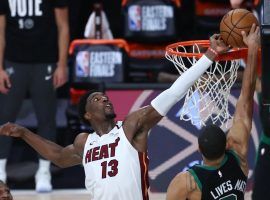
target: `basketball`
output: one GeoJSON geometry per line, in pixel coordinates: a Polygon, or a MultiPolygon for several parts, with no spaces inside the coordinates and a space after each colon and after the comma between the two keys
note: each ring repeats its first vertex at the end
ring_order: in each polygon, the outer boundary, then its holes
{"type": "Polygon", "coordinates": [[[221,37],[223,40],[227,45],[231,45],[233,47],[245,47],[246,45],[244,44],[242,36],[241,31],[245,31],[248,34],[254,22],[257,25],[259,25],[257,18],[255,17],[253,13],[245,9],[234,9],[227,13],[222,19],[220,23],[220,33],[221,37]]]}

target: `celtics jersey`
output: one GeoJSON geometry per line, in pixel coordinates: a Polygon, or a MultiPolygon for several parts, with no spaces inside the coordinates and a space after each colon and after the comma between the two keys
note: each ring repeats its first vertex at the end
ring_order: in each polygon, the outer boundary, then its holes
{"type": "Polygon", "coordinates": [[[237,155],[232,151],[227,151],[221,164],[220,167],[212,167],[200,165],[196,165],[190,168],[189,171],[194,178],[197,184],[201,191],[202,195],[202,200],[244,200],[244,195],[247,179],[247,178],[240,167],[240,164],[237,155]]]}

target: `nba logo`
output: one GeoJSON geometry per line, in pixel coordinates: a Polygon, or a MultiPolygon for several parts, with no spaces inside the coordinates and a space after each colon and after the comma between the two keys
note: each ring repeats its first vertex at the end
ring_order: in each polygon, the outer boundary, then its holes
{"type": "Polygon", "coordinates": [[[81,51],[77,53],[76,60],[75,68],[76,76],[78,77],[87,77],[89,76],[90,60],[90,53],[87,51],[81,51]]]}
{"type": "Polygon", "coordinates": [[[141,7],[136,5],[132,5],[134,6],[130,6],[128,12],[128,18],[129,30],[132,31],[140,31],[141,29],[142,22],[140,21],[142,21],[141,16],[141,7]]]}

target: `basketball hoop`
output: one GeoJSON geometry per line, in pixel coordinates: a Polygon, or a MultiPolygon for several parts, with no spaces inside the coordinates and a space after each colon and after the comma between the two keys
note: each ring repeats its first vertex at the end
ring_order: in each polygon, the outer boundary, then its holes
{"type": "MultiPolygon", "coordinates": [[[[228,107],[228,99],[231,88],[235,82],[237,77],[237,71],[240,65],[240,59],[245,58],[247,54],[247,49],[233,49],[228,52],[217,57],[214,62],[209,68],[187,92],[184,102],[184,104],[179,114],[181,120],[188,121],[197,126],[205,126],[207,121],[210,120],[214,123],[221,126],[233,117],[229,112],[228,107]]],[[[180,42],[169,45],[166,48],[166,52],[165,57],[172,62],[181,76],[189,67],[195,64],[211,44],[208,40],[199,40],[197,41],[192,41],[180,42]]]]}

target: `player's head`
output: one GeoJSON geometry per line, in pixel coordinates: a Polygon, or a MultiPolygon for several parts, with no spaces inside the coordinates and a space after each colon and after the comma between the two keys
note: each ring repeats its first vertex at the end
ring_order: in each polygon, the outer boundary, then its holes
{"type": "Polygon", "coordinates": [[[108,97],[102,92],[96,90],[92,90],[87,92],[80,98],[79,105],[79,116],[82,121],[86,124],[90,125],[90,121],[95,119],[100,120],[108,120],[113,119],[117,116],[116,115],[114,111],[112,103],[110,102],[108,97]]]}
{"type": "Polygon", "coordinates": [[[5,183],[0,180],[0,200],[13,200],[13,198],[10,192],[10,190],[5,183]]]}
{"type": "Polygon", "coordinates": [[[198,141],[200,151],[206,159],[211,160],[215,160],[219,158],[224,155],[226,147],[226,136],[222,129],[215,125],[210,125],[205,127],[199,136],[198,141]]]}

